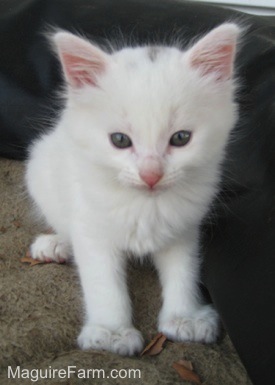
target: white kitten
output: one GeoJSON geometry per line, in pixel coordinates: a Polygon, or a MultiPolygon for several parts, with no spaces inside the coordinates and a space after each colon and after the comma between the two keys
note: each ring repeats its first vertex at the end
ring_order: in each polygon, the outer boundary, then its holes
{"type": "Polygon", "coordinates": [[[227,23],[213,30],[184,52],[172,47],[146,47],[128,48],[109,54],[83,39],[66,32],[58,32],[53,37],[68,86],[66,107],[55,129],[41,137],[32,147],[26,175],[28,190],[40,210],[57,235],[40,235],[31,246],[32,255],[35,259],[61,261],[73,254],[78,267],[86,305],[86,321],[77,341],[81,348],[105,349],[129,356],[142,349],[143,337],[132,325],[130,300],[127,291],[125,276],[126,256],[130,254],[140,257],[150,254],[158,270],[163,290],[163,303],[159,319],[159,330],[172,340],[212,342],[217,337],[218,325],[217,314],[211,306],[202,304],[198,290],[199,268],[199,226],[216,192],[219,179],[219,170],[228,136],[236,120],[236,107],[234,101],[233,65],[239,28],[234,24],[227,23]]]}

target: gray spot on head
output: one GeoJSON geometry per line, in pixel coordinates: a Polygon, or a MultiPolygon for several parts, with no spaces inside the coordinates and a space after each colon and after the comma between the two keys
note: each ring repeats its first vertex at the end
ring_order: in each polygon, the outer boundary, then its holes
{"type": "Polygon", "coordinates": [[[149,46],[148,49],[148,55],[149,59],[153,62],[156,61],[158,55],[160,51],[160,47],[156,46],[149,46]]]}

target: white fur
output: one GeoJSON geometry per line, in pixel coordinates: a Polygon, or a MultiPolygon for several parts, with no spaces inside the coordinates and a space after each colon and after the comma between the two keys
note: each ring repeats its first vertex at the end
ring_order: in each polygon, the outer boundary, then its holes
{"type": "MultiPolygon", "coordinates": [[[[155,59],[149,58],[150,47],[126,48],[109,55],[84,40],[64,32],[57,33],[55,40],[68,84],[67,105],[57,126],[34,143],[27,166],[26,180],[29,192],[38,207],[58,236],[40,236],[31,247],[33,258],[58,260],[67,258],[71,248],[78,267],[86,306],[86,321],[78,340],[81,348],[105,349],[129,356],[142,349],[142,335],[132,326],[130,301],[127,291],[125,276],[126,256],[132,254],[139,257],[150,254],[158,270],[163,289],[163,305],[159,319],[159,330],[172,339],[180,341],[190,340],[208,342],[214,342],[218,329],[217,314],[211,306],[203,305],[198,293],[199,265],[199,226],[216,192],[219,180],[219,171],[229,133],[235,122],[234,86],[232,78],[225,79],[227,68],[223,77],[218,74],[223,68],[209,70],[205,61],[213,60],[214,47],[228,40],[234,49],[239,28],[232,24],[225,24],[202,39],[185,53],[173,48],[158,47],[155,59]],[[156,166],[163,171],[163,178],[151,190],[139,176],[141,170],[149,171],[156,166]],[[134,146],[126,149],[117,149],[110,143],[109,134],[120,131],[130,136],[134,146]],[[190,143],[183,147],[169,147],[170,136],[180,130],[189,130],[193,133],[190,143]],[[75,50],[79,56],[85,53],[85,59],[93,63],[89,68],[81,58],[77,68],[71,68],[62,55],[69,50],[75,50]],[[77,78],[79,69],[86,71],[83,79],[77,78]],[[93,84],[87,84],[87,76],[91,76],[93,84]],[[206,56],[202,49],[209,46],[206,56]]],[[[233,64],[234,52],[229,65],[233,64]]]]}

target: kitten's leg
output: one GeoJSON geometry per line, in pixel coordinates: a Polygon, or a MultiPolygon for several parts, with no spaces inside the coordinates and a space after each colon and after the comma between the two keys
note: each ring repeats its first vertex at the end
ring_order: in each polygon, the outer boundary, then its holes
{"type": "Polygon", "coordinates": [[[154,256],[154,261],[158,270],[163,290],[163,303],[159,318],[159,330],[169,338],[178,341],[197,341],[209,343],[214,342],[218,333],[218,316],[212,305],[203,305],[199,295],[198,287],[199,269],[199,261],[197,253],[197,238],[196,233],[192,233],[191,236],[186,237],[174,244],[168,249],[161,252],[154,256]]]}
{"type": "Polygon", "coordinates": [[[64,242],[60,236],[56,234],[40,234],[35,240],[32,244],[30,248],[30,253],[33,259],[36,259],[47,262],[53,262],[63,263],[67,261],[71,258],[72,252],[71,254],[71,249],[68,243],[64,242]]]}
{"type": "Polygon", "coordinates": [[[86,237],[81,236],[74,244],[74,253],[76,262],[78,266],[84,297],[86,308],[86,321],[78,338],[78,344],[83,349],[101,349],[108,350],[123,355],[132,355],[140,351],[143,346],[143,339],[141,333],[133,327],[131,317],[131,305],[125,277],[125,258],[116,255],[111,248],[106,247],[106,240],[96,244],[86,237]]]}

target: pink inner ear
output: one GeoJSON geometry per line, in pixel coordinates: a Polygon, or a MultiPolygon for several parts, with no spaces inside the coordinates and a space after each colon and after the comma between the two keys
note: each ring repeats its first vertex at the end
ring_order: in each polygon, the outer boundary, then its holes
{"type": "Polygon", "coordinates": [[[66,76],[70,83],[74,87],[79,88],[86,84],[90,84],[91,85],[96,86],[96,74],[98,74],[104,70],[104,66],[103,63],[97,63],[99,62],[89,60],[82,57],[78,57],[68,53],[63,53],[62,58],[64,69],[66,76]]]}
{"type": "Polygon", "coordinates": [[[191,60],[191,65],[195,68],[199,69],[203,75],[208,75],[212,74],[216,75],[216,80],[225,80],[229,79],[232,75],[233,65],[233,59],[235,48],[233,44],[229,44],[210,48],[209,51],[197,51],[193,56],[191,60]]]}
{"type": "Polygon", "coordinates": [[[70,33],[61,31],[54,35],[53,40],[56,46],[66,79],[69,85],[74,88],[80,88],[87,85],[97,86],[98,78],[100,74],[104,71],[109,60],[109,55],[104,52],[99,48],[86,40],[70,33]]]}

